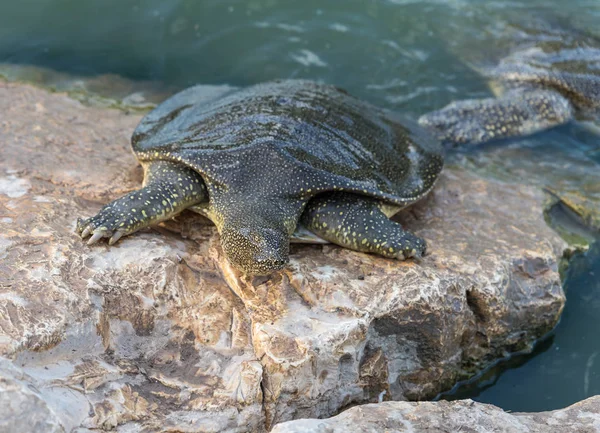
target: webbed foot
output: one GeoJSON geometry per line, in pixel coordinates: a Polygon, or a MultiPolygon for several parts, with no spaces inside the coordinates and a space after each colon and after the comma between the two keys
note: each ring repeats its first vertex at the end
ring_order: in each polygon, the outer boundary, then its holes
{"type": "MultiPolygon", "coordinates": [[[[427,246],[425,240],[408,232],[403,232],[402,234],[398,233],[394,236],[390,236],[383,245],[382,244],[376,252],[386,257],[395,258],[401,260],[412,258],[418,262],[427,254],[427,246]]],[[[393,224],[398,224],[393,222],[389,221],[393,224]]],[[[399,232],[397,228],[395,232],[399,232]]]]}
{"type": "Polygon", "coordinates": [[[129,220],[124,216],[112,209],[111,203],[103,208],[96,216],[86,219],[78,218],[76,229],[83,239],[89,238],[86,244],[91,245],[103,238],[109,238],[109,245],[116,243],[120,238],[133,232],[133,221],[129,220]]]}

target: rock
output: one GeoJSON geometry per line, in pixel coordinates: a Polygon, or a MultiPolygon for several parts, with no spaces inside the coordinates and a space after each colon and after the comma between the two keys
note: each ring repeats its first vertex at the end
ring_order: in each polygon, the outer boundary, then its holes
{"type": "MultiPolygon", "coordinates": [[[[564,209],[556,209],[560,215],[557,221],[549,221],[569,243],[588,244],[591,238],[597,238],[600,231],[600,151],[597,145],[597,134],[592,134],[582,125],[574,123],[565,132],[557,131],[518,139],[518,146],[498,144],[483,146],[474,151],[466,153],[457,152],[450,155],[450,163],[468,171],[509,183],[519,179],[527,179],[527,184],[547,190],[549,208],[558,206],[564,209]],[[582,145],[581,149],[573,152],[573,136],[582,145]]],[[[549,219],[553,220],[554,216],[550,214],[549,219]]]]}
{"type": "Polygon", "coordinates": [[[35,382],[31,377],[27,377],[5,359],[0,359],[0,431],[9,433],[16,432],[45,433],[65,433],[58,418],[43,399],[33,385],[35,382]]]}
{"type": "Polygon", "coordinates": [[[382,432],[391,433],[460,432],[495,433],[546,433],[550,432],[571,433],[594,433],[600,431],[600,396],[595,396],[564,409],[538,413],[508,413],[493,405],[478,403],[470,400],[427,402],[386,402],[378,404],[368,404],[352,408],[330,419],[303,419],[279,424],[272,429],[271,433],[373,433],[382,432]]]}
{"type": "Polygon", "coordinates": [[[93,76],[76,76],[40,66],[25,64],[0,63],[0,78],[12,82],[25,82],[56,91],[68,93],[71,98],[76,99],[86,104],[101,107],[118,107],[129,110],[147,110],[155,107],[157,103],[163,100],[178,89],[167,87],[158,82],[148,81],[135,81],[113,74],[105,74],[93,76]]]}
{"type": "MultiPolygon", "coordinates": [[[[86,246],[74,232],[76,218],[92,215],[105,203],[139,186],[142,173],[129,148],[129,137],[141,115],[85,106],[65,96],[25,85],[0,83],[0,139],[3,148],[0,163],[0,356],[12,365],[20,385],[10,385],[25,403],[12,411],[38,406],[51,413],[65,431],[117,427],[122,431],[167,429],[200,432],[260,432],[279,422],[306,417],[328,417],[349,405],[382,400],[428,399],[513,351],[524,350],[555,326],[565,301],[556,267],[566,244],[544,224],[542,210],[544,195],[540,189],[491,181],[458,170],[447,170],[430,198],[400,215],[400,222],[428,240],[430,253],[421,263],[392,261],[331,246],[293,245],[290,269],[269,278],[241,278],[224,260],[215,228],[191,211],[156,229],[143,231],[114,245],[86,246]]],[[[0,424],[13,415],[3,412],[0,424]]]]}
{"type": "Polygon", "coordinates": [[[549,198],[546,210],[547,219],[550,225],[571,245],[581,245],[585,247],[600,238],[600,206],[579,192],[575,193],[563,193],[551,190],[550,188],[546,189],[549,198]]]}

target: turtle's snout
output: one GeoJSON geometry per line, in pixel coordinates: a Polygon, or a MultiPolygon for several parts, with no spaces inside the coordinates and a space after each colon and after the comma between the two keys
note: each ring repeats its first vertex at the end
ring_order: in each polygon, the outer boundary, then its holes
{"type": "Polygon", "coordinates": [[[274,271],[283,269],[288,262],[288,258],[270,257],[259,256],[254,259],[256,268],[260,270],[265,270],[266,273],[272,272],[274,271]]]}
{"type": "Polygon", "coordinates": [[[234,231],[224,229],[221,235],[223,249],[229,260],[235,267],[248,274],[257,275],[267,275],[271,273],[283,269],[288,262],[289,246],[289,241],[288,237],[276,230],[267,228],[259,229],[248,229],[244,228],[234,231]]]}

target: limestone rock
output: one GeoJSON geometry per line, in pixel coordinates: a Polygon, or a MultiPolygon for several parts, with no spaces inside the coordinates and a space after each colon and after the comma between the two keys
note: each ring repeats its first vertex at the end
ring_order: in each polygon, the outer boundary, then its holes
{"type": "MultiPolygon", "coordinates": [[[[129,148],[129,138],[141,115],[84,106],[66,96],[23,85],[0,83],[0,355],[14,367],[20,384],[29,383],[36,391],[16,397],[26,402],[11,409],[38,407],[65,430],[115,428],[124,432],[165,429],[200,432],[260,432],[279,422],[297,418],[330,416],[347,405],[391,399],[428,399],[510,352],[527,348],[556,324],[565,301],[556,267],[565,243],[545,225],[542,214],[543,192],[537,188],[493,182],[462,172],[447,170],[430,198],[401,214],[398,219],[428,241],[430,254],[419,263],[388,260],[327,245],[293,245],[290,268],[276,276],[248,279],[239,275],[224,260],[215,228],[194,213],[186,213],[163,226],[133,235],[114,246],[86,246],[74,232],[76,217],[93,215],[105,203],[139,186],[142,174],[129,148]]],[[[29,391],[0,372],[3,381],[16,393],[29,391]]],[[[19,414],[0,411],[0,423],[19,414]]]]}
{"type": "Polygon", "coordinates": [[[0,431],[9,433],[14,432],[47,433],[61,433],[65,432],[58,418],[34,387],[34,379],[23,374],[7,360],[0,358],[0,431]]]}
{"type": "Polygon", "coordinates": [[[380,433],[470,432],[485,433],[547,433],[551,432],[570,433],[595,433],[600,431],[600,396],[595,396],[564,409],[538,413],[508,413],[493,405],[478,403],[470,400],[427,402],[386,402],[378,404],[369,404],[352,408],[339,415],[326,420],[316,419],[303,419],[280,424],[271,430],[272,433],[380,433]]]}

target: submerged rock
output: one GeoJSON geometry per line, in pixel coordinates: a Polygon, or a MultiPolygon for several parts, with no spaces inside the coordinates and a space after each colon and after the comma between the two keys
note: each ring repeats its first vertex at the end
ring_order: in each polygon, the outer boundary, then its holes
{"type": "Polygon", "coordinates": [[[291,266],[280,274],[248,280],[229,266],[220,248],[216,229],[200,216],[188,212],[157,228],[136,234],[113,246],[86,246],[74,232],[76,216],[92,215],[105,203],[139,186],[142,174],[129,148],[129,137],[140,117],[115,110],[86,107],[70,98],[25,85],[0,83],[0,139],[2,143],[0,166],[0,355],[11,369],[10,377],[0,370],[0,386],[9,386],[24,403],[0,410],[0,427],[35,407],[54,415],[47,420],[68,431],[77,428],[119,428],[123,431],[164,428],[178,431],[225,432],[262,431],[279,422],[305,417],[328,417],[349,405],[374,401],[430,398],[510,352],[524,350],[555,326],[565,301],[557,269],[565,244],[543,221],[544,192],[537,188],[491,181],[459,171],[447,170],[429,198],[399,215],[399,221],[429,242],[430,254],[419,263],[389,260],[328,245],[293,245],[291,266]]]}
{"type": "Polygon", "coordinates": [[[400,433],[450,432],[507,433],[546,433],[550,432],[573,433],[597,432],[600,428],[600,396],[595,396],[561,410],[537,413],[508,413],[493,405],[478,403],[471,400],[428,402],[387,402],[379,404],[370,404],[352,408],[335,417],[326,420],[316,419],[305,419],[278,424],[271,433],[369,433],[373,432],[400,433]]]}
{"type": "Polygon", "coordinates": [[[585,246],[600,238],[600,207],[589,198],[584,196],[580,193],[562,193],[546,188],[549,198],[546,208],[546,214],[549,224],[566,240],[573,245],[581,245],[585,246]]]}
{"type": "Polygon", "coordinates": [[[91,76],[76,76],[40,66],[24,64],[0,63],[0,78],[10,82],[25,82],[54,91],[65,92],[72,98],[80,101],[85,104],[100,107],[109,107],[133,110],[146,111],[153,108],[160,102],[177,90],[152,81],[133,81],[115,74],[106,74],[91,76]]]}
{"type": "Polygon", "coordinates": [[[526,179],[528,184],[547,191],[547,217],[549,222],[569,244],[582,245],[588,244],[599,237],[600,229],[600,177],[598,143],[596,136],[584,130],[580,125],[574,124],[569,127],[539,136],[520,139],[517,146],[505,142],[487,146],[483,146],[472,152],[456,152],[449,155],[449,165],[507,183],[519,182],[519,179],[526,179]],[[583,150],[572,150],[577,142],[573,137],[581,138],[583,150]]]}

